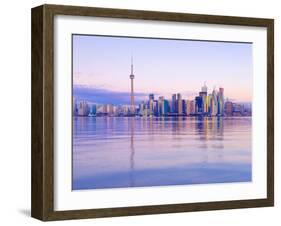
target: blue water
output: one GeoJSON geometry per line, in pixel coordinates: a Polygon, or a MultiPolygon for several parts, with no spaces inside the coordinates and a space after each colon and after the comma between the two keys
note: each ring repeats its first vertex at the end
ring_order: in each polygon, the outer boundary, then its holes
{"type": "Polygon", "coordinates": [[[73,122],[73,175],[72,190],[131,187],[177,185],[194,184],[241,182],[247,182],[252,180],[251,149],[251,117],[219,118],[215,117],[209,118],[187,117],[140,118],[124,117],[74,117],[73,122]]]}

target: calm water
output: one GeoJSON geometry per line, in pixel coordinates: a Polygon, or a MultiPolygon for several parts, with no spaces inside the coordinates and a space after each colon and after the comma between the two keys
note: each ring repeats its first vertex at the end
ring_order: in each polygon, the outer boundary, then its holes
{"type": "Polygon", "coordinates": [[[251,181],[251,118],[246,117],[236,118],[207,118],[185,117],[174,118],[170,117],[164,118],[136,118],[100,117],[96,118],[84,117],[75,117],[73,121],[73,189],[113,188],[124,187],[158,186],[169,185],[193,184],[235,182],[242,182],[251,181]]]}

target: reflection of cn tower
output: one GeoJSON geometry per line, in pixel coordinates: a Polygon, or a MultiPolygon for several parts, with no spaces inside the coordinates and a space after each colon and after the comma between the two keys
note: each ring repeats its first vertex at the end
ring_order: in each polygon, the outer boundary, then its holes
{"type": "Polygon", "coordinates": [[[133,57],[131,57],[131,72],[130,76],[131,82],[131,94],[130,109],[130,114],[134,114],[135,113],[135,109],[134,94],[134,89],[133,82],[135,75],[134,77],[133,70],[133,57]]]}
{"type": "Polygon", "coordinates": [[[130,159],[130,186],[133,187],[135,183],[134,180],[134,163],[135,150],[134,145],[134,130],[135,118],[133,117],[134,118],[129,118],[130,122],[130,133],[131,131],[130,138],[130,152],[131,150],[130,159]]]}

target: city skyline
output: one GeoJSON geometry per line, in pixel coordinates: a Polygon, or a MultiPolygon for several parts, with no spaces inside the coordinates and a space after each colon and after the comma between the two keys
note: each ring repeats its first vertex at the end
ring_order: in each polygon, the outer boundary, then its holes
{"type": "Polygon", "coordinates": [[[101,36],[89,36],[73,35],[73,92],[77,99],[84,100],[94,103],[107,103],[112,101],[112,104],[129,104],[131,100],[125,98],[130,92],[130,87],[128,82],[129,66],[132,53],[134,57],[135,80],[134,89],[136,103],[144,99],[149,93],[153,93],[157,96],[169,96],[175,93],[181,93],[184,99],[190,99],[196,96],[198,87],[202,86],[202,81],[207,83],[210,91],[215,85],[217,89],[221,86],[225,88],[225,96],[236,102],[243,102],[250,103],[252,96],[252,46],[248,43],[229,43],[198,41],[133,38],[107,37],[101,36]],[[146,57],[143,56],[147,53],[146,57]]]}
{"type": "Polygon", "coordinates": [[[171,97],[157,96],[153,93],[151,93],[137,105],[134,101],[133,82],[134,77],[133,68],[133,64],[131,64],[131,72],[129,77],[131,84],[131,92],[129,95],[131,100],[130,104],[124,105],[121,104],[115,105],[110,102],[103,104],[89,103],[84,100],[77,100],[74,95],[73,100],[73,117],[79,116],[100,117],[108,116],[113,117],[130,117],[135,116],[140,117],[155,116],[153,117],[172,116],[174,117],[183,116],[224,117],[225,116],[252,116],[252,109],[251,104],[242,104],[233,102],[224,97],[224,88],[220,87],[217,91],[215,88],[209,92],[206,83],[200,88],[202,89],[198,91],[198,95],[191,99],[184,99],[180,93],[174,93],[171,97]]]}

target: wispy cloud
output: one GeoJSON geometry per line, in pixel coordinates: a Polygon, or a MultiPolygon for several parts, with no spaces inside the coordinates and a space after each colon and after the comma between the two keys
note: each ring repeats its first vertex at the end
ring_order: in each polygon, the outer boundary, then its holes
{"type": "MultiPolygon", "coordinates": [[[[85,86],[74,86],[73,89],[73,94],[76,99],[81,100],[85,100],[93,103],[104,104],[110,104],[108,103],[115,104],[129,104],[130,102],[130,93],[128,92],[119,92],[106,89],[102,88],[89,87],[85,86]]],[[[147,93],[135,93],[135,99],[136,103],[146,99],[148,95],[147,93]]]]}

